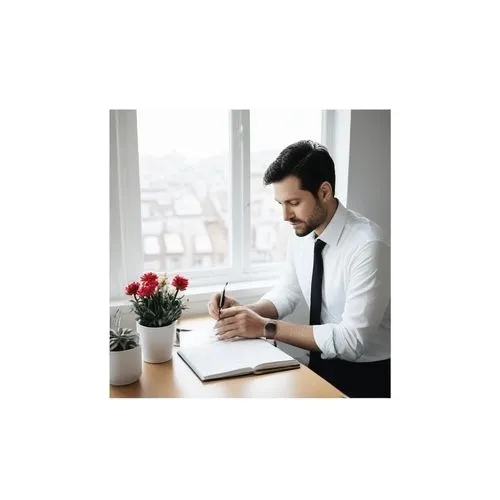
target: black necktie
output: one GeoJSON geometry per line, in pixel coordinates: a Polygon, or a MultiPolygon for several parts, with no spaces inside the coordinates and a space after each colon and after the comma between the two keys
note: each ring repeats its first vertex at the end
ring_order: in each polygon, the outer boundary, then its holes
{"type": "MultiPolygon", "coordinates": [[[[323,266],[322,251],[326,243],[320,239],[316,239],[314,250],[314,260],[311,287],[310,316],[310,325],[314,325],[321,324],[322,289],[323,275],[323,266]]],[[[319,370],[321,363],[321,354],[317,351],[309,351],[309,368],[316,372],[319,370]]]]}
{"type": "Polygon", "coordinates": [[[311,290],[310,313],[310,325],[314,325],[321,324],[322,287],[323,277],[323,266],[322,251],[326,243],[318,238],[315,242],[314,253],[314,259],[312,279],[311,290]]]}

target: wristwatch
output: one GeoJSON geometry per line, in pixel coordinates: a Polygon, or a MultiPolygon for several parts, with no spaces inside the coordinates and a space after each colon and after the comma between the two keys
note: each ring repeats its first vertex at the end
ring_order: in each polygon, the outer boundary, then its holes
{"type": "Polygon", "coordinates": [[[268,321],[270,322],[266,323],[264,328],[265,332],[265,337],[268,339],[274,339],[274,338],[276,334],[276,330],[277,326],[275,321],[268,321]]]}

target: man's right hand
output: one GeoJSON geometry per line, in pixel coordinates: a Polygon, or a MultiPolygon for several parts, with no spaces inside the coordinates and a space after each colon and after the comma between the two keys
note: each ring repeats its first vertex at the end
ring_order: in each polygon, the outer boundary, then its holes
{"type": "MultiPolygon", "coordinates": [[[[212,296],[208,304],[208,308],[209,314],[214,320],[219,320],[219,305],[221,293],[217,293],[212,296]]],[[[242,305],[234,299],[226,295],[224,299],[224,303],[222,306],[223,309],[236,306],[242,305]]]]}

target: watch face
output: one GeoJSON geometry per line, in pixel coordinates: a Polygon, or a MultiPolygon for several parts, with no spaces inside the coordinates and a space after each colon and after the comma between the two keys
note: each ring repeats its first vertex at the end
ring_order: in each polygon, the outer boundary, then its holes
{"type": "Polygon", "coordinates": [[[274,338],[274,337],[276,333],[276,324],[271,322],[270,322],[265,325],[266,337],[269,338],[274,338]]]}

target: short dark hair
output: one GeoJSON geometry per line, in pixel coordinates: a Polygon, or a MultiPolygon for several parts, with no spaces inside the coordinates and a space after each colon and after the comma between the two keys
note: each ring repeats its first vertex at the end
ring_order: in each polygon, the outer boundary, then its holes
{"type": "Polygon", "coordinates": [[[335,166],[332,158],[324,146],[312,140],[301,140],[286,147],[268,167],[265,172],[263,177],[264,185],[268,185],[282,180],[289,175],[293,175],[299,178],[301,185],[301,189],[309,191],[316,197],[321,184],[326,181],[330,183],[332,187],[332,194],[335,195],[335,166]]]}

